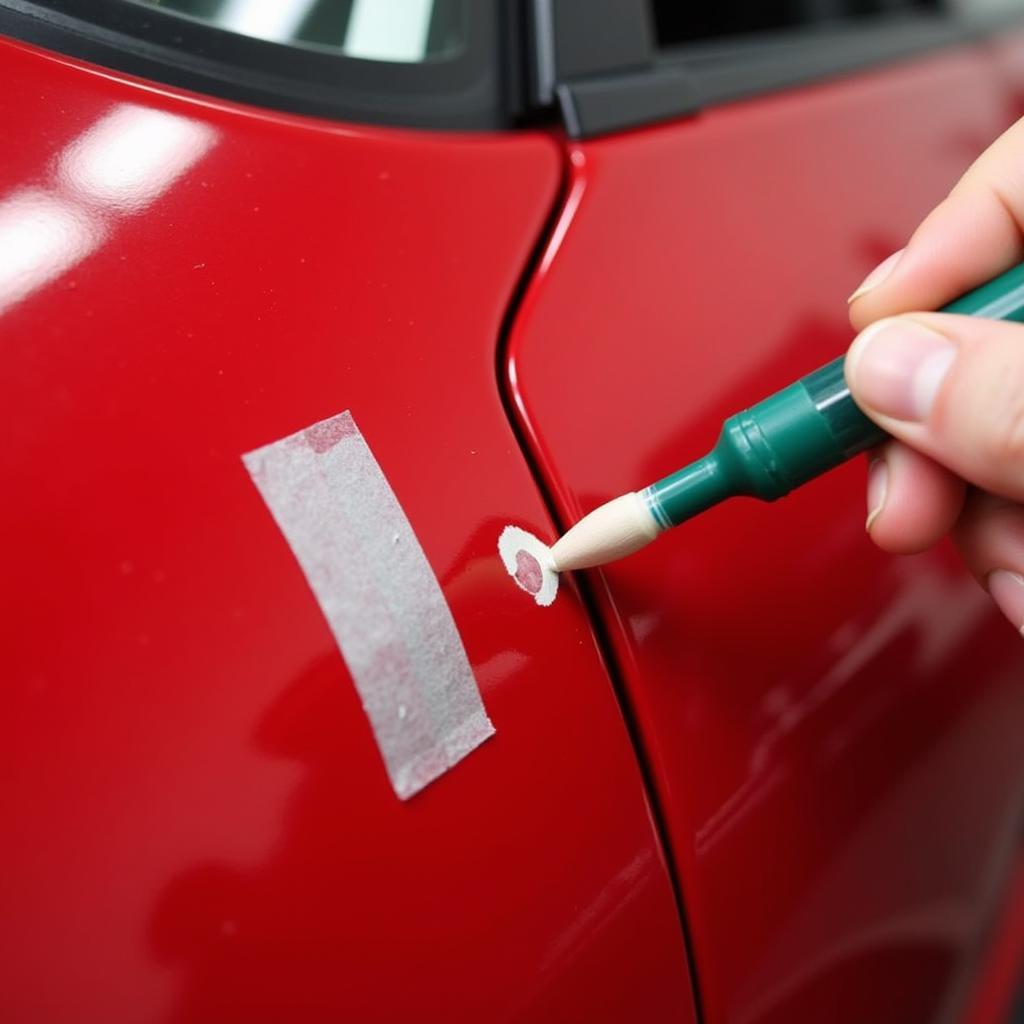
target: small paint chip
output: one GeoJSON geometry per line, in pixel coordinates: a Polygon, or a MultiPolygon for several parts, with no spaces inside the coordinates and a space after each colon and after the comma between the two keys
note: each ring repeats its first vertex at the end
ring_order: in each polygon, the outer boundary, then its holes
{"type": "Polygon", "coordinates": [[[539,605],[548,606],[554,601],[558,588],[558,575],[551,567],[549,547],[533,535],[518,527],[505,526],[499,538],[498,550],[505,569],[521,589],[530,594],[539,605]]]}
{"type": "Polygon", "coordinates": [[[542,569],[540,564],[534,556],[525,550],[519,550],[516,554],[517,569],[514,578],[519,585],[530,594],[535,595],[540,591],[542,583],[542,569]]]}

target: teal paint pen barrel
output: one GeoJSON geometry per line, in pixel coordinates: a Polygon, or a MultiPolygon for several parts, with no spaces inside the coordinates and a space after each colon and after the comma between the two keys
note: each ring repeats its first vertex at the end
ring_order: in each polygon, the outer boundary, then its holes
{"type": "MultiPolygon", "coordinates": [[[[551,547],[551,566],[558,571],[589,567],[615,560],[641,548],[662,533],[734,495],[750,495],[770,502],[884,440],[887,435],[857,407],[847,386],[842,356],[725,422],[717,443],[708,455],[642,490],[623,494],[586,515],[551,547]]],[[[1024,267],[1023,263],[944,307],[944,312],[1024,322],[1024,267]]]]}
{"type": "MultiPolygon", "coordinates": [[[[884,440],[887,435],[856,406],[843,373],[845,357],[840,357],[746,410],[726,420],[715,448],[705,457],[647,487],[639,494],[662,530],[679,524],[732,495],[750,495],[770,502],[884,440]]],[[[1024,263],[947,305],[942,312],[1024,322],[1024,263]]]]}
{"type": "Polygon", "coordinates": [[[840,357],[754,406],[726,420],[715,448],[704,458],[655,483],[640,493],[662,529],[677,525],[731,496],[748,495],[770,502],[885,439],[886,434],[854,404],[843,374],[844,358],[840,357]]]}

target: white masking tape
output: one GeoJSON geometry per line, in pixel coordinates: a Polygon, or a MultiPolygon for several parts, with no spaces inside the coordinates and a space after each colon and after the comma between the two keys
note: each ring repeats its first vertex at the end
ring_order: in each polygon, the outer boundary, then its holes
{"type": "Polygon", "coordinates": [[[371,725],[392,784],[399,797],[408,798],[449,769],[494,733],[458,632],[442,591],[410,524],[349,412],[345,412],[242,456],[243,461],[303,571],[343,655],[371,725]]]}

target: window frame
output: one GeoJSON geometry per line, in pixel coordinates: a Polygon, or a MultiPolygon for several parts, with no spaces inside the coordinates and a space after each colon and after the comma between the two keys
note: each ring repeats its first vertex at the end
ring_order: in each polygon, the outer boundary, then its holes
{"type": "Polygon", "coordinates": [[[582,139],[692,114],[718,104],[837,77],[953,45],[981,39],[1009,26],[1024,24],[1024,12],[974,16],[945,11],[905,10],[853,21],[766,31],[748,35],[677,44],[663,49],[656,44],[653,12],[648,0],[531,0],[532,32],[539,53],[534,62],[546,75],[533,81],[533,94],[542,101],[549,95],[557,102],[567,131],[571,138],[582,139]],[[614,21],[623,40],[620,56],[610,55],[605,45],[586,51],[587,31],[594,35],[594,21],[603,17],[614,21]],[[574,46],[563,45],[571,35],[574,46]]]}
{"type": "Polygon", "coordinates": [[[319,48],[298,46],[245,36],[179,13],[120,0],[0,0],[0,34],[148,79],[210,95],[276,109],[351,122],[453,130],[493,130],[509,127],[521,110],[517,97],[517,63],[511,57],[521,35],[501,0],[467,0],[465,49],[451,58],[405,64],[361,59],[319,48]]]}

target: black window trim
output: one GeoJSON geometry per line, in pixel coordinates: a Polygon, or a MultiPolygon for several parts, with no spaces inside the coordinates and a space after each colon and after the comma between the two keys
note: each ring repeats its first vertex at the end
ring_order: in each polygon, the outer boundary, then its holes
{"type": "Polygon", "coordinates": [[[652,12],[647,0],[531,0],[532,36],[535,46],[549,46],[549,52],[534,59],[534,66],[548,68],[545,80],[534,79],[531,93],[540,103],[553,94],[569,137],[582,139],[689,115],[718,104],[841,76],[916,56],[941,48],[982,39],[1006,28],[1024,23],[1024,13],[970,17],[937,10],[878,15],[876,19],[814,27],[784,29],[741,37],[686,43],[659,50],[655,41],[652,12]],[[607,52],[588,54],[584,42],[596,19],[607,19],[623,39],[620,61],[608,61],[607,52]],[[568,53],[563,52],[561,41],[570,38],[578,42],[568,53]]]}
{"type": "Polygon", "coordinates": [[[582,139],[689,115],[717,104],[836,77],[984,37],[1024,20],[1024,14],[972,18],[941,12],[885,14],[864,23],[788,29],[658,49],[649,0],[467,0],[466,50],[452,59],[405,64],[357,59],[324,49],[292,46],[244,36],[173,12],[123,0],[0,0],[0,33],[103,66],[205,94],[270,108],[350,122],[460,131],[491,131],[548,121],[559,114],[569,138],[582,139]]]}
{"type": "Polygon", "coordinates": [[[352,122],[450,130],[494,130],[508,127],[519,112],[517,89],[518,60],[510,57],[522,37],[503,0],[467,0],[466,48],[455,57],[415,63],[393,63],[353,58],[325,49],[293,46],[245,36],[160,8],[117,0],[0,0],[0,34],[109,68],[205,94],[276,109],[352,122]]]}

